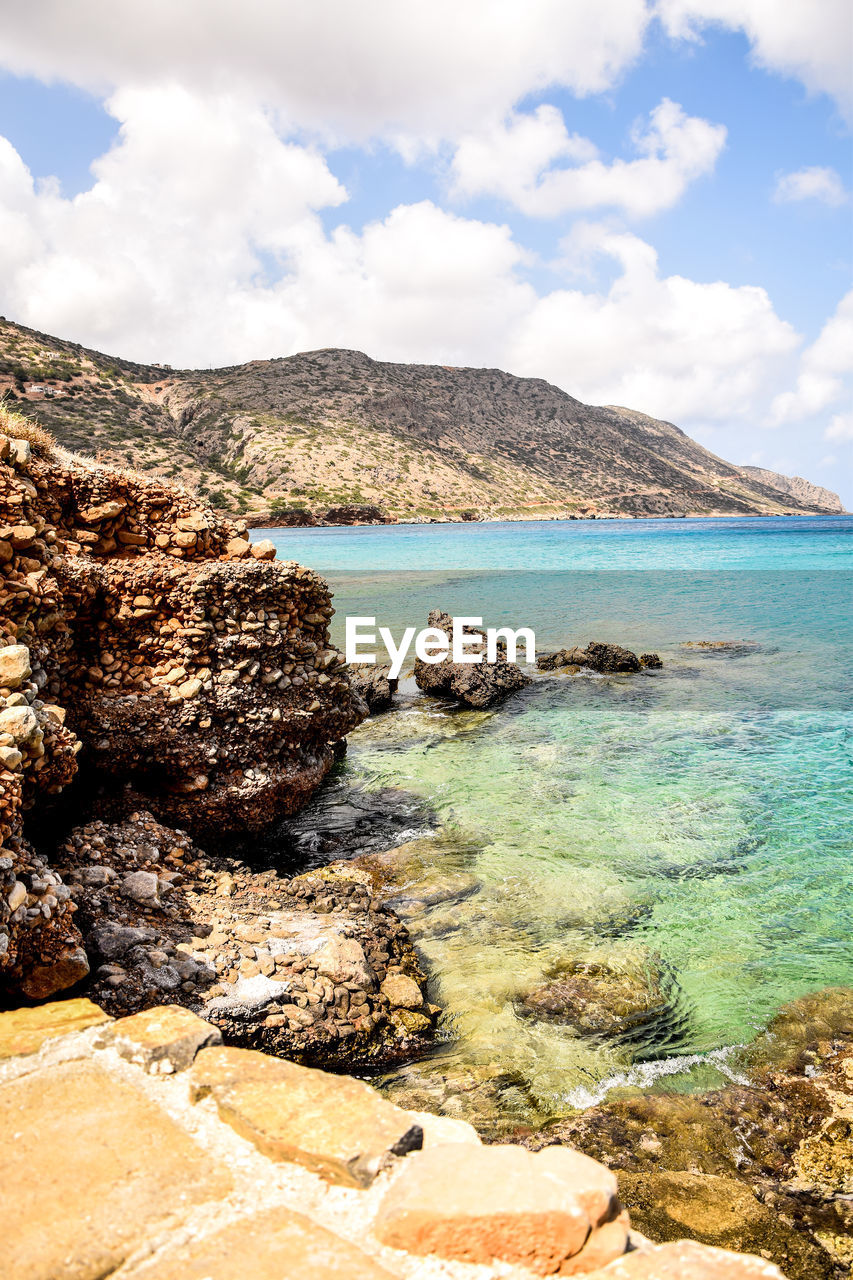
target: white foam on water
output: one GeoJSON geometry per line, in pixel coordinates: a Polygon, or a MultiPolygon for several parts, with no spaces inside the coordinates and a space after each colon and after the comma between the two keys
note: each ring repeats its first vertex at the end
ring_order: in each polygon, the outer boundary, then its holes
{"type": "Polygon", "coordinates": [[[728,1064],[728,1057],[744,1045],[736,1044],[722,1047],[703,1053],[676,1056],[656,1061],[637,1064],[624,1072],[615,1073],[605,1078],[594,1088],[580,1086],[563,1094],[563,1099],[574,1108],[585,1109],[600,1104],[612,1089],[623,1087],[651,1088],[661,1078],[680,1074],[698,1066],[712,1064],[722,1075],[735,1084],[746,1085],[750,1082],[747,1077],[733,1070],[728,1064]]]}

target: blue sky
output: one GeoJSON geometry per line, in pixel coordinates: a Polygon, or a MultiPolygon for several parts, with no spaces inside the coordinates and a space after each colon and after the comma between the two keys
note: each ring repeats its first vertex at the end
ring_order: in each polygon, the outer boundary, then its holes
{"type": "Polygon", "coordinates": [[[323,346],[355,346],[378,358],[496,366],[547,378],[585,401],[621,403],[674,421],[723,457],[801,474],[835,489],[853,506],[851,191],[850,6],[837,0],[790,0],[769,26],[761,0],[602,0],[593,9],[552,0],[459,6],[321,0],[310,12],[267,0],[187,0],[179,18],[166,2],[79,0],[72,16],[59,0],[37,0],[25,9],[0,0],[8,33],[0,64],[0,310],[23,323],[129,357],[204,367],[323,346]]]}

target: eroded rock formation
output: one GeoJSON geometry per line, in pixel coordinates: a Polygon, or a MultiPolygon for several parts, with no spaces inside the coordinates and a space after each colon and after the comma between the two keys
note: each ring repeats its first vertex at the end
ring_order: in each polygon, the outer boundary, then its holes
{"type": "Polygon", "coordinates": [[[69,785],[82,762],[87,785],[104,789],[103,811],[120,815],[141,802],[158,817],[204,835],[251,831],[300,808],[334,762],[336,745],[366,714],[366,706],[350,688],[341,654],[328,644],[331,599],[323,579],[293,563],[276,563],[272,543],[249,544],[244,528],[224,520],[164,483],[93,464],[57,451],[47,433],[6,414],[0,444],[0,871],[0,969],[4,982],[31,996],[44,996],[84,976],[87,967],[70,901],[62,886],[24,839],[23,816],[69,785]]]}

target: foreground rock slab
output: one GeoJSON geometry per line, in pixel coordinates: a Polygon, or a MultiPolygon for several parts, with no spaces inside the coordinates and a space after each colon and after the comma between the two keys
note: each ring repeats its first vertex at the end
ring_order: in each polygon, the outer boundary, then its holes
{"type": "Polygon", "coordinates": [[[88,999],[81,998],[32,1008],[22,1008],[4,1013],[0,1019],[0,1060],[37,1053],[44,1044],[55,1038],[79,1032],[109,1020],[105,1012],[88,999]]]}
{"type": "Polygon", "coordinates": [[[350,1077],[333,1075],[269,1057],[253,1051],[228,1048],[203,1049],[193,1066],[191,1088],[196,1101],[212,1094],[222,1118],[270,1158],[298,1163],[334,1183],[366,1188],[394,1157],[422,1147],[423,1131],[410,1114],[385,1101],[373,1088],[350,1077]]]}
{"type": "Polygon", "coordinates": [[[739,1254],[685,1240],[666,1245],[629,1253],[589,1276],[587,1280],[786,1280],[775,1265],[759,1257],[739,1254]]]}
{"type": "Polygon", "coordinates": [[[197,1280],[246,1280],[250,1274],[252,1280],[393,1280],[391,1274],[356,1247],[298,1213],[278,1209],[243,1219],[223,1229],[170,1251],[167,1256],[131,1271],[127,1280],[197,1280]],[[247,1260],[251,1258],[251,1272],[247,1268],[247,1260]]]}
{"type": "MultiPolygon", "coordinates": [[[[581,1253],[593,1230],[618,1213],[615,1176],[577,1153],[555,1149],[532,1158],[513,1147],[480,1147],[472,1146],[430,1148],[408,1159],[405,1168],[382,1202],[373,1230],[383,1243],[421,1255],[432,1254],[469,1263],[488,1264],[496,1260],[523,1265],[538,1276],[557,1274],[566,1262],[581,1253]]],[[[610,1255],[596,1258],[598,1264],[624,1253],[628,1231],[616,1232],[610,1255]]]]}
{"type": "Polygon", "coordinates": [[[111,1075],[93,1062],[64,1063],[0,1087],[0,1184],[3,1188],[4,1273],[16,1280],[98,1280],[119,1266],[147,1235],[197,1204],[226,1195],[232,1184],[227,1172],[212,1166],[186,1133],[140,1091],[111,1075]]]}

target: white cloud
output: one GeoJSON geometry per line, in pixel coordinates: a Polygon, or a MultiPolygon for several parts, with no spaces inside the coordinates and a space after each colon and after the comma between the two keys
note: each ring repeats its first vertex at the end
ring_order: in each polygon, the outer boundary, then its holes
{"type": "Polygon", "coordinates": [[[453,195],[462,196],[490,195],[499,197],[531,216],[553,217],[566,212],[613,206],[633,216],[652,215],[677,203],[689,183],[712,170],[726,139],[726,127],[686,115],[680,105],[665,98],[651,113],[648,128],[635,130],[632,140],[638,158],[628,161],[618,158],[607,163],[599,159],[593,142],[568,133],[561,112],[547,105],[530,114],[517,114],[483,132],[462,137],[452,163],[453,195]]]}
{"type": "Polygon", "coordinates": [[[516,372],[546,376],[591,403],[617,403],[686,425],[751,419],[762,411],[781,366],[798,344],[797,335],[775,312],[765,290],[751,286],[734,287],[722,282],[700,283],[678,276],[661,277],[654,248],[635,236],[592,224],[577,232],[567,250],[568,255],[606,254],[620,264],[621,272],[607,292],[555,291],[538,301],[510,342],[510,366],[516,372]]]}
{"type": "Polygon", "coordinates": [[[657,0],[656,9],[669,34],[695,40],[704,25],[716,23],[744,32],[751,43],[754,59],[760,67],[799,79],[811,92],[825,92],[833,97],[844,114],[853,118],[853,80],[850,74],[850,53],[853,42],[853,9],[848,0],[657,0]]]}
{"type": "Polygon", "coordinates": [[[824,434],[824,439],[843,442],[849,441],[853,443],[853,410],[847,412],[834,415],[824,434]]]}
{"type": "Polygon", "coordinates": [[[800,369],[795,388],[777,395],[771,407],[772,420],[776,423],[795,422],[819,413],[838,401],[845,394],[850,395],[850,388],[845,376],[853,374],[853,289],[839,303],[835,312],[826,323],[816,341],[803,352],[800,363],[800,369]]]}
{"type": "Polygon", "coordinates": [[[831,206],[838,206],[846,203],[847,197],[841,178],[835,170],[827,167],[811,166],[778,177],[773,198],[780,203],[796,202],[809,199],[815,199],[831,206]]]}
{"type": "Polygon", "coordinates": [[[646,0],[597,0],[594,5],[568,4],[563,0],[430,0],[430,4],[383,0],[313,0],[309,3],[285,3],[275,0],[101,0],[35,0],[25,5],[4,0],[0,65],[17,74],[65,80],[106,94],[117,87],[180,83],[194,92],[247,94],[278,109],[287,125],[358,142],[372,136],[414,138],[433,143],[503,116],[523,96],[558,84],[581,96],[610,88],[640,53],[649,15],[646,0]]]}

